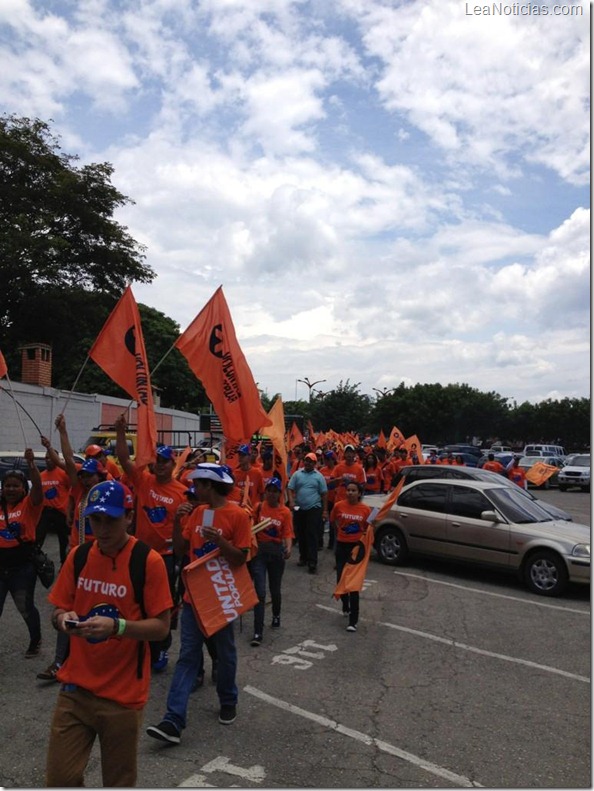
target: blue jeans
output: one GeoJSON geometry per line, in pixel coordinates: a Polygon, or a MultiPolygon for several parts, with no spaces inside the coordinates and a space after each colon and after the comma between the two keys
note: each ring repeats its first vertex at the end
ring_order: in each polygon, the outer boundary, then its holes
{"type": "Polygon", "coordinates": [[[254,633],[263,635],[266,591],[266,580],[267,574],[272,603],[272,616],[280,616],[281,610],[281,585],[285,564],[283,557],[283,552],[281,544],[270,542],[260,542],[257,555],[250,562],[250,571],[259,600],[254,609],[254,633]]]}
{"type": "MultiPolygon", "coordinates": [[[[163,719],[171,722],[180,730],[186,727],[188,701],[197,676],[203,667],[203,648],[205,638],[199,627],[190,604],[184,602],[181,617],[180,650],[167,699],[167,711],[163,719]]],[[[237,656],[235,647],[233,621],[211,637],[216,647],[218,661],[217,692],[221,706],[237,704],[238,692],[236,681],[237,656]]]]}
{"type": "Polygon", "coordinates": [[[34,595],[37,576],[33,562],[28,562],[21,565],[0,570],[0,616],[7,596],[9,592],[19,612],[27,625],[31,642],[37,643],[41,638],[40,614],[34,603],[34,595]]]}

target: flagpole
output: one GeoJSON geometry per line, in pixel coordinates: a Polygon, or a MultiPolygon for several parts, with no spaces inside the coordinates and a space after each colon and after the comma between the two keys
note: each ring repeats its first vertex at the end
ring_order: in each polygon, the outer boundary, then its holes
{"type": "Polygon", "coordinates": [[[61,414],[65,413],[67,406],[74,392],[75,388],[90,357],[88,353],[85,360],[80,369],[72,387],[67,397],[64,405],[62,409],[61,414]]]}
{"type": "MultiPolygon", "coordinates": [[[[17,400],[14,394],[11,381],[7,373],[5,374],[10,390],[9,394],[14,400],[18,419],[23,436],[24,443],[24,447],[27,448],[27,440],[23,424],[20,413],[18,408],[20,405],[17,400]]],[[[3,387],[2,389],[6,392],[7,392],[3,387]]]]}
{"type": "Polygon", "coordinates": [[[150,372],[149,376],[152,378],[155,372],[160,366],[168,356],[175,347],[176,342],[177,344],[177,338],[176,340],[157,363],[150,372]]]}

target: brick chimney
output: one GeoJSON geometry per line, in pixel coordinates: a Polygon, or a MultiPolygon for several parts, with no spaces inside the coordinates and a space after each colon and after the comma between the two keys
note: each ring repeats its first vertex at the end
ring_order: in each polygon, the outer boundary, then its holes
{"type": "Polygon", "coordinates": [[[19,347],[21,353],[22,371],[21,382],[41,386],[51,387],[52,359],[52,346],[40,343],[33,343],[19,347]]]}

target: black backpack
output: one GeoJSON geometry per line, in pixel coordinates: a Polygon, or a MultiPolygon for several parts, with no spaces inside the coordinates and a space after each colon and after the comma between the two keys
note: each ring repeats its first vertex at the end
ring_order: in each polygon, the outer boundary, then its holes
{"type": "MultiPolygon", "coordinates": [[[[144,605],[144,590],[146,575],[146,564],[150,547],[138,539],[133,546],[129,561],[129,571],[134,593],[134,600],[140,607],[143,619],[147,617],[144,605]]],[[[75,549],[74,560],[74,579],[76,588],[80,574],[86,564],[91,547],[95,541],[87,541],[75,549]]],[[[139,641],[138,648],[137,678],[142,678],[143,672],[145,641],[139,641]]]]}

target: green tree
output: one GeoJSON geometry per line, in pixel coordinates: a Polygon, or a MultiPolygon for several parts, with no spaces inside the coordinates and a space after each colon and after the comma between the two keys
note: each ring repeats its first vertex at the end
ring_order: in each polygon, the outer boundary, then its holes
{"type": "Polygon", "coordinates": [[[370,397],[359,392],[360,383],[352,384],[347,378],[346,382],[340,381],[338,387],[324,394],[317,393],[313,396],[309,406],[310,417],[315,431],[325,431],[332,429],[338,432],[364,430],[369,421],[371,401],[370,397]]]}
{"type": "MultiPolygon", "coordinates": [[[[14,364],[17,345],[31,334],[31,305],[35,306],[37,318],[45,311],[45,296],[53,307],[55,296],[74,292],[74,301],[84,301],[83,291],[115,297],[121,295],[128,282],[151,282],[155,274],[144,262],[144,248],[131,237],[126,228],[113,219],[114,212],[131,201],[111,184],[113,168],[108,162],[78,166],[76,157],[63,153],[58,140],[44,121],[5,115],[0,117],[0,280],[4,285],[0,309],[0,330],[9,361],[14,364]]],[[[71,320],[80,320],[80,315],[74,315],[71,320]]]]}

